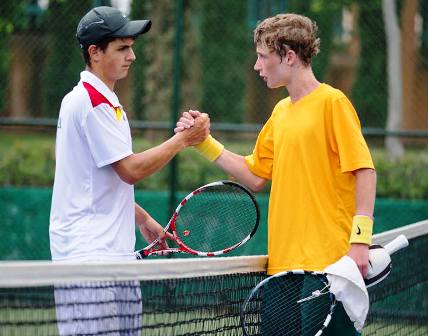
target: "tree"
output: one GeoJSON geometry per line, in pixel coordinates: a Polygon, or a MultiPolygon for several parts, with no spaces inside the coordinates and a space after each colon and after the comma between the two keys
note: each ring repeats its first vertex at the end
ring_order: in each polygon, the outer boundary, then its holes
{"type": "MultiPolygon", "coordinates": [[[[149,33],[138,39],[135,45],[137,60],[133,66],[133,103],[134,115],[139,119],[161,121],[170,120],[173,83],[172,79],[173,67],[173,59],[175,44],[175,19],[177,2],[168,0],[159,0],[155,2],[148,2],[133,1],[131,9],[131,16],[136,19],[143,17],[152,19],[152,27],[149,33]]],[[[200,83],[200,64],[198,48],[200,41],[197,36],[199,26],[195,23],[200,13],[199,1],[186,1],[184,11],[184,37],[182,43],[182,57],[183,61],[181,75],[181,105],[184,109],[199,106],[201,92],[200,83]]]]}
{"type": "Polygon", "coordinates": [[[205,0],[202,7],[201,40],[202,83],[202,109],[208,112],[216,122],[243,122],[246,106],[245,95],[247,70],[249,66],[247,63],[252,39],[247,26],[247,16],[242,14],[247,12],[247,0],[236,0],[232,1],[224,0],[213,1],[205,0]]]}
{"type": "Polygon", "coordinates": [[[5,113],[4,109],[6,100],[6,94],[9,82],[9,72],[11,59],[10,42],[11,37],[14,32],[24,27],[27,20],[24,14],[25,4],[28,1],[22,0],[17,0],[15,1],[1,1],[0,4],[0,115],[4,115],[5,113]]]}
{"type": "MultiPolygon", "coordinates": [[[[401,34],[396,12],[395,0],[382,0],[382,8],[385,26],[387,53],[387,65],[388,69],[387,73],[388,89],[388,109],[386,125],[386,131],[395,131],[400,129],[402,118],[402,108],[403,104],[402,97],[402,81],[401,58],[401,34]]],[[[390,156],[394,159],[400,158],[403,155],[404,151],[402,144],[399,138],[395,137],[387,136],[385,140],[385,146],[390,156]]]]}
{"type": "Polygon", "coordinates": [[[386,73],[386,58],[385,53],[386,47],[385,34],[385,30],[382,17],[382,8],[380,0],[371,0],[367,1],[359,2],[358,22],[360,42],[360,55],[358,59],[356,82],[353,86],[352,91],[352,99],[357,109],[362,125],[366,126],[384,128],[385,124],[387,107],[387,86],[385,85],[386,73]]]}
{"type": "Polygon", "coordinates": [[[49,44],[49,52],[46,60],[44,72],[43,103],[45,116],[56,117],[59,110],[61,101],[65,94],[72,89],[78,80],[80,71],[84,68],[83,58],[75,36],[77,25],[82,16],[91,8],[92,0],[83,0],[79,1],[79,6],[72,0],[51,0],[45,17],[44,28],[48,32],[49,44]]]}

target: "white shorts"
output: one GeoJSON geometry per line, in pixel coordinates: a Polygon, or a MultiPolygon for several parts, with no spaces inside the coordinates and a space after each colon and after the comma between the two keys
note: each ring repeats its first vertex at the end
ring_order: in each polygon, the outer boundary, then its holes
{"type": "Polygon", "coordinates": [[[62,285],[55,286],[55,299],[58,329],[61,336],[90,335],[98,335],[115,336],[126,335],[139,336],[142,325],[141,319],[142,311],[142,305],[140,285],[138,281],[111,281],[109,282],[87,282],[83,283],[62,285]]]}

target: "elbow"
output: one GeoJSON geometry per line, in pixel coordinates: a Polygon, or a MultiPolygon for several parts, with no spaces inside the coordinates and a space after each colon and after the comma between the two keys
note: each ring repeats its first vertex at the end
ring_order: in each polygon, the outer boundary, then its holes
{"type": "Polygon", "coordinates": [[[261,185],[257,184],[255,185],[253,185],[250,187],[253,192],[259,192],[263,190],[264,186],[265,185],[261,185]]]}
{"type": "Polygon", "coordinates": [[[253,181],[249,186],[252,191],[255,192],[259,192],[263,190],[266,184],[266,180],[262,179],[258,179],[257,181],[253,181]]]}
{"type": "Polygon", "coordinates": [[[130,185],[133,185],[138,182],[138,178],[134,177],[136,176],[128,175],[125,176],[119,175],[120,179],[124,182],[130,185]]]}
{"type": "Polygon", "coordinates": [[[140,178],[137,174],[136,169],[133,168],[132,164],[129,164],[129,162],[125,162],[125,160],[121,160],[113,164],[113,167],[116,173],[122,181],[128,184],[133,185],[138,182],[140,178]]]}
{"type": "Polygon", "coordinates": [[[116,172],[122,181],[130,185],[133,185],[139,181],[138,177],[131,171],[120,171],[119,173],[116,169],[116,172]]]}

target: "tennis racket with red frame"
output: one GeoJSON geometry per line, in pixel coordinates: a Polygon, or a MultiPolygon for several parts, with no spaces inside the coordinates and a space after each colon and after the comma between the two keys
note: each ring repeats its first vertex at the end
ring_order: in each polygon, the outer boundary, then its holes
{"type": "Polygon", "coordinates": [[[247,242],[255,233],[258,227],[260,219],[259,207],[253,194],[245,187],[233,181],[217,181],[198,188],[185,197],[180,203],[165,228],[163,232],[171,232],[178,247],[165,249],[160,246],[160,237],[144,248],[136,252],[137,259],[142,259],[151,255],[163,255],[176,252],[202,256],[217,256],[231,251],[247,242]]]}

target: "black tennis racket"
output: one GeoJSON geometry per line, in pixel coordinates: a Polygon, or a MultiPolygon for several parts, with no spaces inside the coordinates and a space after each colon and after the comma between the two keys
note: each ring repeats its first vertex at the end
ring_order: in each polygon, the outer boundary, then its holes
{"type": "Polygon", "coordinates": [[[329,292],[329,284],[325,274],[321,272],[311,272],[299,270],[278,273],[263,280],[253,289],[241,308],[241,325],[245,336],[258,335],[268,336],[281,335],[312,335],[320,336],[331,320],[336,302],[334,295],[329,292]]]}
{"type": "MultiPolygon", "coordinates": [[[[330,284],[325,273],[299,270],[281,272],[269,277],[260,282],[250,293],[241,308],[241,325],[246,336],[257,335],[269,336],[274,335],[299,335],[320,336],[331,320],[336,302],[334,295],[330,291],[330,284]]],[[[371,245],[369,251],[369,273],[366,282],[367,287],[378,283],[387,277],[391,269],[391,260],[390,255],[407,246],[408,242],[404,235],[400,235],[383,247],[379,245],[371,245]]]]}
{"type": "Polygon", "coordinates": [[[184,198],[180,203],[164,230],[171,232],[178,247],[174,248],[161,248],[159,244],[159,237],[143,249],[136,252],[137,259],[141,259],[151,255],[163,255],[174,252],[187,253],[200,256],[217,256],[228,252],[240,246],[250,239],[256,232],[260,218],[259,207],[253,194],[245,187],[236,182],[228,181],[218,181],[203,186],[197,189],[184,198]]]}

